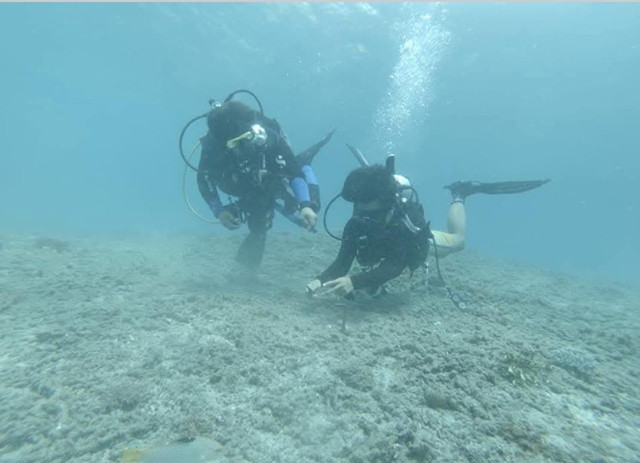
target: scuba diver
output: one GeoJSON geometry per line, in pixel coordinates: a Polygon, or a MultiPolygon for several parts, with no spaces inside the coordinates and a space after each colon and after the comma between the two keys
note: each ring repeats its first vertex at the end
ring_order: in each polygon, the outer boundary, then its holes
{"type": "Polygon", "coordinates": [[[320,204],[319,186],[311,165],[315,155],[331,139],[333,131],[329,132],[322,140],[295,157],[285,134],[277,121],[265,116],[259,99],[249,90],[238,90],[230,94],[221,104],[210,99],[211,111],[193,119],[185,126],[180,137],[180,151],[186,165],[197,171],[197,184],[201,195],[218,221],[228,229],[236,230],[246,221],[249,233],[238,250],[236,260],[245,267],[255,269],[260,265],[264,251],[267,231],[272,225],[275,210],[296,224],[314,232],[320,204]],[[190,164],[182,150],[182,141],[185,131],[192,122],[206,117],[209,131],[199,142],[202,147],[200,160],[197,168],[190,164]],[[232,98],[239,93],[247,93],[256,100],[260,110],[256,110],[232,98]],[[217,190],[229,195],[229,203],[224,205],[217,190]]]}
{"type": "MultiPolygon", "coordinates": [[[[448,232],[430,230],[429,224],[424,217],[424,210],[415,191],[406,177],[394,173],[394,155],[388,157],[385,165],[371,165],[357,149],[347,145],[362,165],[347,176],[340,194],[335,196],[325,211],[325,229],[332,237],[342,240],[338,255],[332,264],[305,287],[309,295],[317,294],[321,289],[324,294],[332,293],[343,296],[352,297],[353,291],[363,289],[376,296],[386,293],[384,284],[402,273],[405,268],[412,272],[421,267],[425,268],[430,245],[434,246],[438,273],[442,282],[438,259],[465,248],[466,230],[466,218],[464,204],[466,197],[476,193],[495,194],[518,193],[539,187],[550,180],[489,183],[460,181],[444,187],[450,190],[453,197],[448,216],[448,232]],[[353,215],[346,224],[341,238],[334,237],[326,226],[326,215],[332,203],[340,197],[353,204],[353,215]],[[354,259],[367,270],[347,276],[354,259]]],[[[460,307],[462,303],[457,295],[445,287],[453,302],[460,307]]]]}

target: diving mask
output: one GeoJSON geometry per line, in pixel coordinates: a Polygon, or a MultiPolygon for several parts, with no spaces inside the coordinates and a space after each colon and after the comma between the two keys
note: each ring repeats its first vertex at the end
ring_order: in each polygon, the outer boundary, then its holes
{"type": "Polygon", "coordinates": [[[242,140],[246,140],[257,146],[262,146],[266,144],[267,140],[267,133],[265,129],[259,124],[253,124],[249,131],[245,132],[238,136],[228,140],[226,143],[227,148],[232,149],[237,147],[242,140]]]}
{"type": "Polygon", "coordinates": [[[373,225],[383,225],[387,223],[389,219],[392,212],[392,208],[387,207],[371,208],[362,208],[355,206],[353,212],[353,216],[359,219],[369,223],[373,225]]]}
{"type": "Polygon", "coordinates": [[[394,180],[396,181],[398,189],[397,195],[397,199],[403,204],[407,203],[413,199],[413,191],[412,186],[409,180],[404,176],[398,174],[394,174],[394,180]]]}

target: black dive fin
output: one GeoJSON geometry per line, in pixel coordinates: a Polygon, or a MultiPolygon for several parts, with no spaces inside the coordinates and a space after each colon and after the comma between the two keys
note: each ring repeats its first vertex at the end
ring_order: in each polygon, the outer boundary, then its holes
{"type": "Polygon", "coordinates": [[[550,178],[543,180],[519,181],[512,181],[487,183],[472,181],[459,181],[443,187],[449,189],[454,197],[464,198],[475,193],[494,194],[512,194],[524,192],[533,189],[537,188],[549,182],[550,178]]]}
{"type": "Polygon", "coordinates": [[[329,142],[332,137],[334,133],[335,129],[333,129],[326,134],[324,138],[312,146],[300,153],[295,156],[296,160],[300,166],[311,165],[312,162],[316,154],[329,142]]]}
{"type": "Polygon", "coordinates": [[[481,183],[478,188],[478,192],[488,194],[510,194],[523,192],[540,187],[550,181],[550,179],[546,179],[544,180],[520,181],[513,181],[489,183],[481,183]]]}

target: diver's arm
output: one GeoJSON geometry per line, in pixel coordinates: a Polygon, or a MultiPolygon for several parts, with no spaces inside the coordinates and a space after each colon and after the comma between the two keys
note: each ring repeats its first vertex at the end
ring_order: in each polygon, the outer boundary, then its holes
{"type": "MultiPolygon", "coordinates": [[[[319,209],[319,201],[314,201],[308,181],[307,176],[297,161],[290,144],[284,132],[276,120],[272,120],[273,128],[278,134],[276,147],[277,153],[282,155],[286,163],[285,168],[285,173],[300,209],[308,207],[317,213],[319,209]]],[[[315,178],[311,169],[311,175],[315,178]]],[[[304,166],[310,168],[311,166],[304,166]]]]}
{"type": "Polygon", "coordinates": [[[351,276],[354,290],[365,288],[370,288],[375,289],[388,281],[400,275],[406,266],[405,259],[398,256],[391,258],[386,258],[375,268],[367,272],[362,272],[355,275],[351,276]]]}
{"type": "Polygon", "coordinates": [[[289,144],[286,139],[281,137],[278,148],[285,158],[286,164],[286,174],[290,185],[300,209],[307,207],[311,208],[316,213],[319,209],[318,203],[313,201],[311,194],[311,189],[308,183],[305,175],[297,162],[289,144]]]}
{"type": "Polygon", "coordinates": [[[217,184],[211,173],[211,165],[212,151],[207,145],[203,144],[202,152],[198,168],[197,179],[198,188],[201,195],[215,216],[217,217],[223,208],[217,189],[217,184]]]}
{"type": "Polygon", "coordinates": [[[356,242],[357,234],[353,222],[349,221],[345,227],[341,246],[338,255],[334,261],[325,271],[320,274],[317,278],[322,283],[341,277],[346,275],[349,270],[356,255],[356,242]]]}
{"type": "Polygon", "coordinates": [[[343,241],[338,255],[332,264],[316,278],[322,283],[323,283],[346,275],[350,268],[355,257],[355,245],[353,249],[343,241]]]}
{"type": "Polygon", "coordinates": [[[323,139],[295,156],[296,161],[301,169],[309,188],[310,198],[311,202],[318,206],[316,212],[321,208],[321,203],[319,185],[312,167],[313,160],[316,155],[331,139],[335,130],[333,128],[323,139]]]}
{"type": "Polygon", "coordinates": [[[309,190],[310,202],[313,203],[312,209],[317,213],[320,209],[321,205],[320,198],[320,191],[317,179],[311,165],[305,165],[301,167],[302,173],[303,173],[309,190]]]}

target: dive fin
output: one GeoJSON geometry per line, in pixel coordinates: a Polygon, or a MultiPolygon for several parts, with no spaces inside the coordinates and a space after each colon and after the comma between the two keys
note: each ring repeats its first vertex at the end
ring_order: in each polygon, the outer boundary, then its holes
{"type": "Polygon", "coordinates": [[[445,189],[449,189],[454,197],[463,199],[470,195],[477,193],[492,194],[512,194],[524,192],[533,189],[537,188],[549,182],[550,179],[542,180],[520,181],[512,181],[488,183],[473,181],[458,181],[444,187],[445,189]]]}
{"type": "Polygon", "coordinates": [[[319,151],[322,148],[329,142],[332,137],[334,133],[335,129],[331,129],[331,131],[326,134],[324,138],[312,146],[300,153],[295,156],[296,160],[300,166],[311,165],[312,162],[315,156],[319,151]]]}

